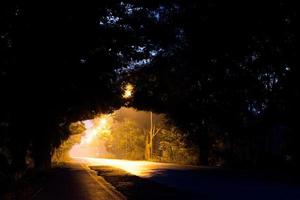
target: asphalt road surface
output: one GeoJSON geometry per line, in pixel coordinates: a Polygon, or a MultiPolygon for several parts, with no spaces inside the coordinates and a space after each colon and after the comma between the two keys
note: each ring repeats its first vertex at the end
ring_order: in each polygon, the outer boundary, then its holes
{"type": "Polygon", "coordinates": [[[272,181],[261,179],[258,177],[249,176],[248,172],[243,173],[235,171],[225,171],[214,168],[190,166],[142,161],[134,161],[111,159],[89,158],[85,157],[81,158],[76,157],[73,162],[69,162],[64,166],[57,168],[53,171],[47,184],[35,195],[34,200],[113,200],[126,199],[123,195],[116,190],[100,176],[97,176],[96,171],[90,170],[88,166],[108,166],[118,168],[140,177],[152,180],[156,182],[191,194],[192,199],[202,199],[219,200],[223,199],[240,200],[266,199],[279,200],[300,200],[300,184],[290,184],[279,181],[272,181]]]}
{"type": "Polygon", "coordinates": [[[226,199],[237,200],[269,199],[276,200],[300,200],[300,184],[288,184],[283,181],[269,180],[265,174],[252,174],[247,171],[240,171],[234,170],[228,171],[220,169],[207,167],[186,166],[182,165],[162,163],[143,161],[134,161],[111,159],[90,158],[84,157],[82,158],[73,158],[79,162],[86,163],[91,166],[110,166],[122,169],[132,174],[155,181],[161,184],[169,186],[177,189],[186,191],[194,197],[193,199],[197,199],[201,196],[204,196],[212,200],[222,200],[226,199]]]}
{"type": "Polygon", "coordinates": [[[111,186],[102,178],[96,175],[94,171],[90,170],[84,163],[80,162],[68,162],[64,166],[57,168],[51,173],[51,177],[47,184],[37,193],[35,195],[34,200],[122,200],[126,198],[111,186]]]}

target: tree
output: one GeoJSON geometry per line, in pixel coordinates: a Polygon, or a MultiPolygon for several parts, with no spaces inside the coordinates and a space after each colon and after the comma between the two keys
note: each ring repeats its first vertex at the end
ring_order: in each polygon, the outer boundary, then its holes
{"type": "Polygon", "coordinates": [[[198,164],[199,160],[199,153],[195,145],[187,140],[187,135],[183,133],[175,127],[169,127],[171,128],[162,129],[157,139],[159,142],[159,147],[158,147],[161,152],[161,153],[157,155],[160,161],[169,162],[181,163],[186,164],[198,164]]]}
{"type": "Polygon", "coordinates": [[[106,34],[95,26],[99,17],[104,13],[98,11],[106,6],[107,2],[91,3],[80,5],[76,3],[68,4],[63,3],[58,6],[53,2],[45,6],[38,3],[20,1],[0,2],[1,13],[0,18],[0,54],[1,97],[1,124],[6,126],[5,135],[0,136],[0,148],[7,148],[13,160],[10,166],[12,172],[26,169],[25,157],[27,151],[31,151],[36,164],[36,168],[42,168],[50,165],[51,155],[57,147],[63,143],[70,135],[68,127],[71,122],[89,118],[100,112],[104,113],[109,112],[121,105],[121,91],[115,70],[119,67],[114,56],[109,53],[110,45],[99,41],[106,34]]]}
{"type": "MultiPolygon", "coordinates": [[[[235,165],[239,162],[243,163],[246,156],[242,156],[241,152],[250,151],[250,159],[254,166],[275,153],[270,149],[265,152],[267,145],[278,126],[288,127],[292,121],[288,122],[286,116],[293,116],[289,110],[298,110],[299,105],[287,103],[299,98],[298,88],[291,72],[297,74],[295,55],[295,12],[293,2],[282,2],[263,3],[256,1],[239,3],[227,2],[220,3],[209,1],[195,2],[179,3],[180,12],[178,16],[172,9],[164,8],[167,18],[171,21],[169,30],[181,30],[170,33],[171,37],[166,39],[163,34],[156,41],[162,40],[164,44],[163,53],[159,54],[145,67],[134,70],[130,73],[128,79],[136,85],[135,97],[131,105],[137,108],[166,113],[182,130],[188,131],[191,138],[199,144],[201,163],[207,165],[212,145],[218,137],[223,138],[226,145],[227,162],[235,165]],[[232,161],[233,157],[240,157],[240,161],[232,161]],[[271,8],[271,12],[265,12],[271,8]],[[170,38],[178,38],[172,41],[170,38]],[[255,156],[260,154],[261,158],[255,156]]],[[[285,152],[281,151],[276,159],[283,160],[285,152]]],[[[161,19],[158,24],[163,25],[165,21],[161,19]]],[[[285,127],[280,134],[286,135],[285,127]]],[[[288,141],[281,139],[282,144],[288,141]]],[[[292,132],[296,133],[297,127],[292,132]]]]}
{"type": "Polygon", "coordinates": [[[107,148],[107,151],[111,153],[117,158],[140,160],[144,158],[144,151],[145,145],[144,141],[145,137],[141,128],[139,128],[137,124],[133,121],[125,119],[124,121],[119,121],[113,124],[110,134],[106,136],[105,140],[105,144],[107,148]]]}
{"type": "Polygon", "coordinates": [[[149,131],[144,130],[146,136],[145,153],[145,159],[147,160],[151,160],[153,157],[153,141],[156,135],[160,132],[161,128],[156,128],[155,124],[153,124],[153,114],[154,113],[150,112],[150,127],[149,131]]]}

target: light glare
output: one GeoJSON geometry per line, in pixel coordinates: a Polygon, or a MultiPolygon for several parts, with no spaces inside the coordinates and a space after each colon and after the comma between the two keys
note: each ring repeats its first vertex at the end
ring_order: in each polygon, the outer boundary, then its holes
{"type": "Polygon", "coordinates": [[[133,95],[133,90],[134,88],[132,84],[128,83],[125,88],[123,96],[123,98],[127,99],[132,97],[133,95]]]}

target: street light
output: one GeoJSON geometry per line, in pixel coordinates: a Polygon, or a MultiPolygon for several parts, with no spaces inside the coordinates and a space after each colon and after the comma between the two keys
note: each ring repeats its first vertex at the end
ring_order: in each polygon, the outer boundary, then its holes
{"type": "MultiPolygon", "coordinates": [[[[134,86],[131,84],[129,83],[128,82],[124,88],[124,92],[122,96],[124,99],[128,99],[132,98],[133,94],[134,86]]],[[[128,134],[126,131],[126,159],[128,156],[128,134]]]]}
{"type": "Polygon", "coordinates": [[[107,119],[103,118],[100,119],[100,124],[103,126],[107,124],[107,119]]]}
{"type": "MultiPolygon", "coordinates": [[[[156,130],[153,121],[153,114],[151,110],[150,113],[150,129],[148,135],[149,133],[149,144],[150,148],[149,151],[150,151],[148,156],[144,156],[149,159],[151,159],[153,156],[153,139],[156,135],[160,129],[156,130]]],[[[129,99],[133,97],[134,86],[132,84],[128,83],[127,83],[124,88],[124,92],[122,96],[125,99],[129,99]]],[[[126,138],[126,150],[127,148],[127,136],[126,138]]]]}
{"type": "Polygon", "coordinates": [[[123,98],[128,99],[132,97],[133,96],[133,92],[134,88],[132,84],[128,83],[127,85],[126,83],[125,89],[123,94],[123,98]]]}

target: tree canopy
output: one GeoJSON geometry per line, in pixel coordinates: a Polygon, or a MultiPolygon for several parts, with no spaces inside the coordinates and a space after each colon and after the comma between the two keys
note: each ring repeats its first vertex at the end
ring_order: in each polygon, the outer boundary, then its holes
{"type": "Polygon", "coordinates": [[[24,160],[27,150],[31,150],[38,166],[50,162],[51,151],[70,135],[67,129],[70,122],[85,119],[99,112],[109,112],[120,107],[123,103],[121,87],[124,82],[131,82],[135,87],[135,93],[128,105],[143,110],[151,110],[166,114],[179,128],[188,132],[191,139],[198,142],[202,163],[206,164],[217,139],[221,139],[226,148],[221,157],[233,163],[237,157],[248,159],[253,165],[262,159],[273,156],[277,159],[286,161],[286,156],[299,163],[300,157],[297,146],[299,137],[297,120],[294,116],[299,113],[299,70],[296,66],[296,7],[293,2],[276,0],[271,2],[251,1],[236,2],[232,1],[220,2],[212,0],[200,1],[193,0],[117,1],[106,0],[92,3],[88,2],[50,2],[4,1],[0,2],[0,67],[1,108],[0,121],[1,130],[0,141],[0,154],[6,157],[8,164],[18,169],[26,166],[24,160]]]}

